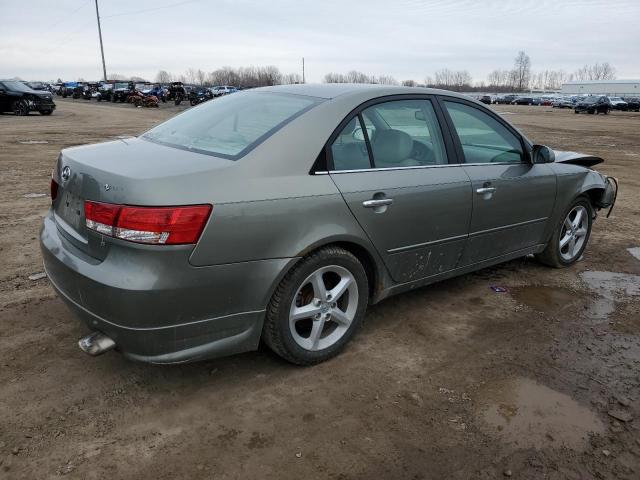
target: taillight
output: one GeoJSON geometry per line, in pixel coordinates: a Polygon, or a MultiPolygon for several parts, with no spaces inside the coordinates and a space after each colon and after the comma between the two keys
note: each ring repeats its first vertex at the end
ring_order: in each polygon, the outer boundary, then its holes
{"type": "Polygon", "coordinates": [[[51,179],[50,186],[50,193],[52,202],[56,201],[58,190],[58,183],[54,180],[53,176],[51,179]]]}
{"type": "Polygon", "coordinates": [[[212,205],[203,205],[168,207],[143,207],[111,204],[89,201],[85,201],[85,215],[87,228],[102,234],[134,242],[150,244],[195,244],[200,236],[212,210],[212,205]]]}

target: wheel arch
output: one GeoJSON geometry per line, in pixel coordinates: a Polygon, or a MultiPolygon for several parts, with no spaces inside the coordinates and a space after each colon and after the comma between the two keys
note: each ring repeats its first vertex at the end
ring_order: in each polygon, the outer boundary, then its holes
{"type": "Polygon", "coordinates": [[[369,298],[371,304],[375,303],[382,298],[382,293],[388,285],[389,279],[384,264],[372,245],[365,242],[360,238],[349,236],[336,236],[316,242],[300,251],[284,269],[280,273],[271,286],[268,293],[267,303],[270,301],[275,291],[284,278],[302,259],[310,254],[326,247],[335,246],[345,249],[352,254],[360,261],[364,268],[366,273],[369,285],[369,298]]]}

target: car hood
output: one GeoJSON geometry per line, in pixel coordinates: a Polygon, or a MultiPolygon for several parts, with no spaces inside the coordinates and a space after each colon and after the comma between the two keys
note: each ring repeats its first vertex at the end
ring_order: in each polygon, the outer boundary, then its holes
{"type": "Polygon", "coordinates": [[[578,165],[585,167],[590,167],[604,162],[603,158],[595,156],[576,152],[554,150],[556,163],[562,163],[578,165]]]}

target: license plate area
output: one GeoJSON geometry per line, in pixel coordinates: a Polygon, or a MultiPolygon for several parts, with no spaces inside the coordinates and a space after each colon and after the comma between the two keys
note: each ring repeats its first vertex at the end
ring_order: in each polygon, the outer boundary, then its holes
{"type": "Polygon", "coordinates": [[[65,190],[59,203],[57,214],[67,223],[77,231],[80,231],[84,215],[83,208],[84,210],[84,205],[82,199],[70,191],[65,190]]]}

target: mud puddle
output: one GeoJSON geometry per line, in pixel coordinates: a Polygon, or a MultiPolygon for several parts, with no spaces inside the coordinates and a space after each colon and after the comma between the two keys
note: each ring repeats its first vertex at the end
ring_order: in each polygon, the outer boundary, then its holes
{"type": "Polygon", "coordinates": [[[543,286],[536,285],[510,288],[510,293],[517,302],[524,304],[537,311],[550,315],[557,315],[578,305],[582,304],[586,318],[595,321],[605,321],[616,311],[617,303],[624,302],[630,298],[640,295],[640,275],[600,271],[585,271],[580,274],[581,279],[586,285],[590,291],[589,293],[580,292],[561,287],[543,286]]]}
{"type": "Polygon", "coordinates": [[[605,426],[594,412],[576,402],[569,396],[526,378],[518,378],[504,383],[488,395],[495,399],[482,412],[481,416],[495,434],[503,441],[514,444],[519,448],[567,447],[576,450],[586,449],[590,434],[604,432],[605,426]]]}
{"type": "Polygon", "coordinates": [[[599,296],[593,299],[586,311],[587,317],[593,320],[607,320],[616,309],[616,303],[624,301],[631,297],[640,295],[640,276],[636,275],[621,273],[601,271],[587,271],[580,274],[581,280],[586,283],[590,290],[599,296]]]}
{"type": "Polygon", "coordinates": [[[508,289],[515,300],[532,308],[537,311],[551,315],[559,313],[575,304],[584,297],[580,294],[561,287],[555,287],[535,285],[533,286],[516,287],[508,289]]]}

